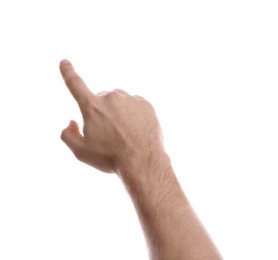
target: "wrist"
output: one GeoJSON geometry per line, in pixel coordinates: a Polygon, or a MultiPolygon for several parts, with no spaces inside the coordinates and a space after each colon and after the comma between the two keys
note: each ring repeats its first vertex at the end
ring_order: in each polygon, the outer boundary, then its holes
{"type": "Polygon", "coordinates": [[[184,200],[184,194],[177,179],[173,170],[169,156],[163,151],[149,156],[148,160],[144,161],[138,161],[131,164],[127,164],[126,166],[119,170],[118,174],[135,203],[137,205],[143,203],[147,209],[147,203],[150,207],[150,209],[160,201],[168,200],[170,198],[175,201],[184,200]]]}
{"type": "Polygon", "coordinates": [[[150,151],[127,157],[120,165],[117,169],[116,172],[121,179],[126,183],[134,181],[147,182],[154,178],[162,178],[172,174],[174,174],[172,168],[170,158],[164,150],[160,149],[161,150],[157,150],[150,152],[150,151]]]}

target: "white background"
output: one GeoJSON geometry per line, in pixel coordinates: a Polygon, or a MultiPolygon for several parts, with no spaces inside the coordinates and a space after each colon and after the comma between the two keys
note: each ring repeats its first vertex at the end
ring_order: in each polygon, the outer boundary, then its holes
{"type": "Polygon", "coordinates": [[[277,75],[278,67],[278,9],[275,1],[248,1],[244,0],[224,1],[144,1],[105,0],[99,1],[69,1],[1,0],[0,5],[0,116],[1,120],[0,137],[0,259],[7,260],[14,259],[53,259],[148,259],[144,238],[132,204],[123,186],[117,176],[104,174],[77,161],[60,139],[60,133],[70,119],[76,119],[82,126],[82,120],[77,106],[61,79],[58,67],[60,60],[64,58],[70,59],[93,92],[122,88],[130,93],[143,96],[154,105],[163,129],[166,148],[180,182],[197,213],[218,246],[225,259],[234,260],[278,259],[277,245],[278,239],[277,185],[278,131],[277,75]]]}

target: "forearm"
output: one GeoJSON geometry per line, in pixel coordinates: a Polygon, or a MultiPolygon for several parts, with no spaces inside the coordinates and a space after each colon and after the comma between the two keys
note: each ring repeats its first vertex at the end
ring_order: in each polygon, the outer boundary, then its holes
{"type": "Polygon", "coordinates": [[[152,260],[172,260],[179,259],[198,260],[202,259],[211,260],[222,259],[216,248],[205,229],[197,217],[184,194],[180,185],[173,171],[169,158],[164,152],[158,156],[156,155],[148,161],[147,166],[143,165],[135,167],[128,167],[123,172],[122,178],[133,201],[141,223],[147,242],[150,256],[152,260]],[[135,175],[133,171],[137,171],[135,175]]]}

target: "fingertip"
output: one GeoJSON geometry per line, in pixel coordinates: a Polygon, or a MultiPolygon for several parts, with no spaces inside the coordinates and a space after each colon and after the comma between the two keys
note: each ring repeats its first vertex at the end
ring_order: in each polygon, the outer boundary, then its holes
{"type": "Polygon", "coordinates": [[[74,148],[74,146],[78,147],[81,143],[80,141],[84,138],[80,133],[78,124],[73,120],[70,120],[69,125],[61,132],[61,136],[60,137],[69,147],[74,148]]]}
{"type": "Polygon", "coordinates": [[[64,59],[60,62],[60,66],[67,65],[67,64],[71,64],[71,62],[69,60],[65,59],[64,59]]]}
{"type": "Polygon", "coordinates": [[[60,63],[60,71],[63,77],[65,77],[66,72],[71,69],[72,69],[72,65],[70,61],[66,59],[63,59],[60,63]]]}
{"type": "Polygon", "coordinates": [[[79,127],[76,121],[72,120],[70,120],[69,123],[69,127],[74,131],[79,133],[79,127]]]}

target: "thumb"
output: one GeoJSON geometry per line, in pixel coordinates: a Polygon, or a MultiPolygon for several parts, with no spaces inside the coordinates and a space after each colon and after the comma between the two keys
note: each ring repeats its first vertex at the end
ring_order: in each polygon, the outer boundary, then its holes
{"type": "Polygon", "coordinates": [[[75,121],[71,120],[68,126],[62,131],[61,136],[62,141],[70,148],[77,158],[79,152],[85,144],[83,142],[84,138],[80,133],[78,124],[75,121]]]}

